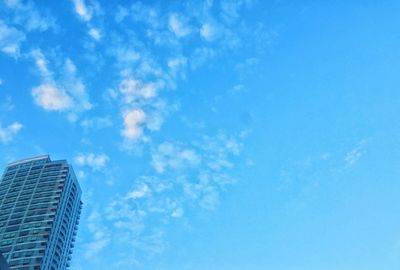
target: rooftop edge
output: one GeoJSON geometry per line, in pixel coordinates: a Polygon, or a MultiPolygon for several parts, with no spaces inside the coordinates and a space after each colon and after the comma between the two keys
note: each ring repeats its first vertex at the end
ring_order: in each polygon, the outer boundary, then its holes
{"type": "Polygon", "coordinates": [[[46,159],[50,161],[51,161],[50,157],[47,153],[46,155],[43,155],[35,157],[28,158],[15,161],[9,163],[8,166],[16,165],[28,162],[33,161],[39,160],[46,159]]]}

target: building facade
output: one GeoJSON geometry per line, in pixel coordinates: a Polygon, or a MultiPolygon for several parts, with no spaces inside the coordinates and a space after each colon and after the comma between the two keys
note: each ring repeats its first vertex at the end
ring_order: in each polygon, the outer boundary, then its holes
{"type": "Polygon", "coordinates": [[[62,270],[69,267],[82,205],[81,198],[81,189],[71,166],[64,160],[52,161],[48,155],[36,157],[13,162],[8,165],[3,174],[0,181],[0,251],[8,262],[10,269],[27,270],[39,269],[44,270],[62,270]]]}
{"type": "Polygon", "coordinates": [[[10,270],[9,266],[7,262],[1,253],[0,254],[0,270],[10,270]]]}

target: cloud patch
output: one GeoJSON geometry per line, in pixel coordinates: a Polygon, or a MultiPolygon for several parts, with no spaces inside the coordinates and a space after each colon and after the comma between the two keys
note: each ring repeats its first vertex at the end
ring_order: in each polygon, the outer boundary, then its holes
{"type": "Polygon", "coordinates": [[[93,170],[99,170],[105,167],[109,161],[110,159],[107,155],[103,153],[99,154],[89,153],[85,153],[87,154],[80,154],[76,156],[74,160],[77,165],[80,166],[87,166],[91,168],[93,170]]]}
{"type": "Polygon", "coordinates": [[[54,69],[60,71],[57,75],[50,67],[50,63],[48,60],[40,50],[32,50],[31,55],[36,65],[38,74],[41,76],[42,82],[40,85],[32,89],[32,95],[36,104],[45,110],[52,111],[61,111],[68,112],[69,120],[75,120],[80,112],[90,110],[92,106],[84,84],[77,74],[77,68],[70,58],[65,58],[63,66],[58,66],[54,69]]]}
{"type": "Polygon", "coordinates": [[[0,50],[4,53],[11,56],[15,57],[19,56],[20,52],[21,43],[26,39],[25,34],[22,32],[13,27],[7,26],[1,19],[0,21],[0,50]]]}
{"type": "Polygon", "coordinates": [[[128,193],[125,198],[127,199],[131,199],[135,200],[143,198],[149,196],[151,193],[150,189],[148,185],[144,183],[141,183],[140,186],[137,187],[133,190],[129,192],[128,193]]]}
{"type": "Polygon", "coordinates": [[[123,117],[124,121],[124,126],[121,135],[127,139],[133,140],[137,140],[141,138],[143,134],[143,124],[146,120],[146,114],[143,110],[139,109],[132,109],[134,110],[127,111],[124,115],[123,117]]]}
{"type": "Polygon", "coordinates": [[[69,95],[62,89],[58,88],[55,84],[46,83],[32,89],[32,95],[36,104],[46,110],[53,111],[64,111],[72,107],[73,102],[69,95]]]}
{"type": "Polygon", "coordinates": [[[89,30],[89,34],[94,40],[99,41],[101,40],[102,36],[102,35],[99,29],[95,28],[90,28],[89,30]]]}
{"type": "Polygon", "coordinates": [[[91,20],[92,18],[92,14],[93,12],[91,7],[87,6],[84,0],[72,0],[74,5],[74,9],[76,13],[82,20],[87,22],[91,20]]]}
{"type": "Polygon", "coordinates": [[[367,141],[365,140],[361,140],[356,147],[351,150],[347,153],[345,158],[344,161],[347,167],[349,167],[354,166],[365,153],[365,145],[367,141]]]}
{"type": "Polygon", "coordinates": [[[102,225],[102,217],[98,211],[94,210],[90,215],[87,220],[88,227],[89,231],[92,235],[92,239],[85,244],[85,250],[84,257],[87,259],[91,259],[108,246],[111,240],[110,234],[108,230],[102,225]]]}
{"type": "Polygon", "coordinates": [[[19,132],[22,128],[23,126],[22,124],[18,122],[15,122],[10,125],[5,127],[2,127],[0,123],[0,142],[4,144],[5,144],[13,140],[13,139],[19,132]]]}
{"type": "Polygon", "coordinates": [[[141,99],[149,99],[155,97],[157,93],[158,87],[159,86],[155,83],[144,83],[141,81],[131,77],[125,77],[120,83],[119,88],[119,92],[123,95],[124,99],[124,102],[130,104],[128,103],[136,102],[141,99]]]}
{"type": "Polygon", "coordinates": [[[200,29],[200,34],[203,39],[210,42],[216,40],[220,35],[222,30],[220,28],[222,27],[217,24],[218,23],[210,22],[203,23],[200,29]]]}
{"type": "Polygon", "coordinates": [[[182,169],[187,166],[191,167],[200,164],[201,159],[196,152],[192,149],[188,148],[184,148],[178,145],[171,143],[166,142],[159,145],[156,150],[152,154],[152,165],[155,170],[159,173],[163,173],[167,170],[171,168],[172,169],[182,169]]]}
{"type": "Polygon", "coordinates": [[[165,228],[173,224],[177,225],[179,220],[183,218],[186,222],[185,215],[186,211],[190,212],[194,210],[213,211],[217,208],[225,187],[235,182],[234,178],[230,175],[230,171],[233,167],[233,161],[240,151],[240,142],[233,137],[223,134],[215,136],[201,136],[196,140],[190,143],[176,142],[164,142],[155,147],[151,153],[153,172],[135,179],[131,189],[112,198],[103,214],[107,219],[109,226],[106,231],[113,232],[113,245],[122,246],[126,249],[137,251],[135,255],[142,254],[159,254],[167,245],[164,235],[165,228]],[[230,164],[229,166],[216,164],[230,164]]]}
{"type": "Polygon", "coordinates": [[[168,22],[170,31],[172,31],[179,39],[188,35],[192,32],[192,28],[189,24],[188,20],[185,16],[174,13],[169,16],[169,18],[168,22]]]}
{"type": "Polygon", "coordinates": [[[113,126],[113,122],[110,116],[104,116],[106,117],[101,117],[85,118],[85,119],[81,121],[81,126],[86,129],[93,129],[98,130],[106,128],[113,126]]]}
{"type": "Polygon", "coordinates": [[[33,1],[8,0],[5,0],[4,2],[9,11],[13,12],[12,20],[16,24],[23,26],[25,30],[29,32],[32,31],[38,31],[42,32],[47,30],[51,28],[56,29],[56,20],[52,16],[48,14],[40,13],[36,7],[33,1]]]}

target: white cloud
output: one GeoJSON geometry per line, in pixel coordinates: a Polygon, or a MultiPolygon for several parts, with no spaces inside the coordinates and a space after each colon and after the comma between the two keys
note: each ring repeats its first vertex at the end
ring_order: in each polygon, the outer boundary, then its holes
{"type": "Polygon", "coordinates": [[[185,57],[181,56],[173,58],[168,61],[168,67],[171,69],[176,69],[182,66],[185,66],[187,62],[187,59],[185,57]]]}
{"type": "Polygon", "coordinates": [[[176,76],[176,74],[180,73],[184,78],[185,74],[186,73],[182,72],[187,65],[187,58],[182,56],[177,56],[179,57],[176,57],[169,59],[167,64],[170,70],[172,76],[176,76]]]}
{"type": "Polygon", "coordinates": [[[191,167],[198,165],[200,163],[201,159],[197,153],[193,149],[185,148],[175,144],[171,143],[164,143],[159,145],[157,149],[152,154],[152,165],[158,173],[162,173],[166,170],[170,168],[175,169],[183,169],[188,166],[191,167]]]}
{"type": "Polygon", "coordinates": [[[163,107],[164,105],[165,107],[165,103],[161,102],[159,103],[155,102],[155,103],[151,105],[155,107],[154,108],[152,112],[148,114],[147,113],[146,122],[146,126],[149,130],[154,131],[160,130],[161,127],[164,121],[165,115],[168,114],[168,110],[163,107]]]}
{"type": "Polygon", "coordinates": [[[356,147],[347,153],[344,161],[345,161],[346,166],[349,167],[355,165],[358,161],[364,154],[365,153],[364,146],[366,142],[366,140],[361,140],[356,147]]]}
{"type": "MultiPolygon", "coordinates": [[[[115,240],[119,245],[123,244],[127,244],[129,248],[136,251],[135,254],[130,254],[130,260],[134,259],[139,252],[147,254],[156,254],[161,252],[164,250],[165,246],[163,238],[163,228],[157,228],[154,226],[146,226],[146,218],[148,217],[149,213],[140,209],[137,204],[152,198],[150,197],[145,200],[132,200],[132,198],[122,197],[118,197],[116,200],[112,201],[106,209],[105,216],[112,222],[115,233],[115,240]]],[[[121,266],[125,264],[125,259],[119,261],[119,268],[124,269],[129,268],[132,262],[130,261],[123,267],[121,266]]],[[[157,215],[161,213],[153,213],[157,215]]]]}
{"type": "Polygon", "coordinates": [[[11,141],[18,133],[22,128],[24,126],[18,122],[13,122],[15,123],[3,128],[0,124],[0,142],[3,143],[7,143],[11,141]]]}
{"type": "Polygon", "coordinates": [[[90,101],[89,102],[89,97],[87,93],[86,88],[81,79],[77,75],[77,69],[71,59],[66,59],[64,67],[64,73],[61,81],[67,90],[70,95],[74,100],[74,110],[78,112],[81,111],[89,110],[93,107],[90,101]]]}
{"type": "Polygon", "coordinates": [[[125,138],[133,140],[138,140],[143,134],[143,129],[142,125],[145,121],[146,119],[146,115],[144,111],[140,109],[134,109],[130,111],[128,111],[123,115],[124,121],[124,129],[122,130],[122,134],[125,138]]]}
{"type": "Polygon", "coordinates": [[[139,99],[147,99],[155,97],[158,89],[158,85],[155,83],[143,83],[142,81],[135,79],[131,77],[128,77],[123,79],[120,83],[119,88],[120,93],[124,96],[124,101],[127,103],[131,103],[138,100],[139,99]]]}
{"type": "Polygon", "coordinates": [[[128,9],[121,6],[118,6],[118,9],[116,13],[114,18],[117,23],[119,23],[123,21],[129,14],[129,13],[128,9]]]}
{"type": "Polygon", "coordinates": [[[86,173],[84,171],[80,170],[78,171],[77,172],[77,176],[79,180],[81,180],[85,178],[86,178],[86,173]]]}
{"type": "Polygon", "coordinates": [[[77,116],[77,113],[92,109],[92,104],[90,103],[86,88],[82,81],[77,75],[77,69],[71,59],[66,59],[63,66],[59,68],[60,72],[59,78],[55,79],[54,72],[49,67],[50,64],[44,55],[40,50],[33,50],[31,53],[42,79],[42,83],[31,91],[36,104],[46,110],[55,111],[67,111],[69,114],[69,119],[76,120],[77,116]]]}
{"type": "Polygon", "coordinates": [[[184,16],[176,14],[171,14],[169,18],[169,27],[172,32],[179,38],[184,37],[191,33],[192,30],[188,23],[188,20],[184,16]]]}
{"type": "Polygon", "coordinates": [[[3,81],[4,80],[0,79],[0,86],[3,85],[3,81]]]}
{"type": "Polygon", "coordinates": [[[43,14],[39,13],[39,12],[35,6],[33,1],[24,1],[24,2],[17,0],[5,0],[5,3],[8,8],[14,11],[13,22],[16,24],[22,25],[26,31],[45,31],[51,28],[56,28],[56,24],[55,19],[51,16],[47,14],[43,14]]]}
{"type": "Polygon", "coordinates": [[[4,22],[0,20],[0,49],[2,52],[15,57],[19,55],[21,43],[26,39],[25,34],[13,27],[11,27],[7,26],[4,22]]]}
{"type": "MultiPolygon", "coordinates": [[[[73,3],[75,12],[79,17],[85,24],[88,29],[88,34],[91,38],[97,42],[101,40],[103,35],[101,30],[97,27],[94,27],[92,21],[93,17],[97,15],[103,15],[103,12],[99,3],[95,0],[93,0],[89,1],[90,5],[85,2],[85,0],[71,0],[73,3]]],[[[90,44],[91,45],[87,44],[88,47],[92,47],[93,48],[94,43],[90,43],[90,44]]]]}
{"type": "Polygon", "coordinates": [[[99,41],[100,41],[100,40],[102,37],[102,35],[99,29],[95,28],[90,28],[89,33],[89,34],[94,40],[99,41]]]}
{"type": "Polygon", "coordinates": [[[136,21],[141,22],[147,24],[148,28],[151,29],[159,28],[162,24],[163,23],[160,19],[161,15],[159,10],[153,6],[149,5],[145,5],[138,1],[134,3],[133,3],[130,8],[130,14],[132,14],[131,18],[136,21]]]}
{"type": "Polygon", "coordinates": [[[80,166],[86,166],[90,167],[94,170],[98,170],[101,169],[106,166],[110,159],[107,155],[103,153],[99,154],[89,153],[85,153],[87,154],[80,154],[74,158],[75,162],[75,163],[80,166]]]}
{"type": "Polygon", "coordinates": [[[127,64],[129,65],[133,63],[131,62],[135,62],[140,59],[141,55],[133,48],[125,45],[126,44],[120,44],[111,48],[110,49],[111,53],[114,54],[120,64],[127,64]]]}
{"type": "Polygon", "coordinates": [[[63,89],[59,89],[56,85],[46,83],[36,87],[32,91],[32,95],[34,99],[36,104],[46,110],[55,111],[64,111],[72,107],[73,103],[72,99],[67,95],[63,89]]]}
{"type": "Polygon", "coordinates": [[[150,195],[151,193],[151,191],[148,185],[144,183],[143,182],[140,186],[129,192],[128,193],[125,198],[128,199],[138,199],[146,197],[150,195]]]}
{"type": "Polygon", "coordinates": [[[184,209],[180,207],[178,208],[177,208],[171,213],[171,217],[177,218],[181,218],[184,214],[184,209]]]}
{"type": "Polygon", "coordinates": [[[191,61],[191,66],[194,70],[195,69],[203,65],[211,59],[216,57],[217,56],[217,52],[214,50],[210,48],[205,47],[201,47],[194,50],[194,53],[193,51],[190,63],[191,61]]]}
{"type": "MultiPolygon", "coordinates": [[[[135,178],[132,188],[122,194],[116,195],[108,205],[104,214],[112,224],[112,231],[115,232],[114,237],[119,245],[125,245],[129,249],[137,250],[136,254],[145,255],[160,253],[165,246],[163,233],[166,227],[176,224],[185,214],[186,209],[211,211],[215,210],[218,206],[222,192],[225,186],[234,182],[227,172],[233,165],[233,157],[238,154],[240,143],[236,142],[233,137],[222,134],[213,137],[205,136],[200,136],[198,141],[187,144],[179,142],[165,142],[154,148],[151,154],[154,172],[149,175],[135,178]],[[213,169],[212,162],[228,161],[232,166],[213,169]]],[[[126,264],[131,265],[132,261],[126,264]]]]}
{"type": "MultiPolygon", "coordinates": [[[[177,74],[184,78],[184,72],[188,62],[185,56],[179,54],[165,59],[153,57],[150,49],[133,35],[116,35],[110,36],[111,41],[111,45],[108,51],[115,59],[115,62],[121,77],[120,81],[112,90],[108,90],[108,98],[124,103],[121,109],[124,119],[124,128],[121,135],[130,140],[136,140],[140,138],[148,139],[146,132],[156,131],[160,129],[167,115],[176,109],[176,104],[169,104],[160,94],[163,90],[176,88],[175,79],[177,74]],[[136,115],[139,119],[132,119],[133,114],[128,114],[127,111],[137,110],[143,112],[136,115]]],[[[119,7],[118,16],[117,20],[122,21],[128,15],[130,20],[139,21],[146,24],[150,28],[155,31],[162,31],[175,41],[176,39],[166,27],[153,19],[153,17],[159,20],[158,10],[140,3],[136,3],[128,7],[119,7]]],[[[177,18],[171,15],[171,22],[174,27],[178,25],[177,20],[183,21],[187,19],[177,18]]],[[[129,149],[131,145],[129,141],[123,141],[129,149]]],[[[147,38],[151,38],[148,31],[146,30],[147,38]]]]}
{"type": "Polygon", "coordinates": [[[355,149],[346,154],[345,163],[348,165],[346,166],[351,166],[355,164],[361,157],[362,155],[362,151],[359,149],[355,149]]]}
{"type": "Polygon", "coordinates": [[[199,205],[203,208],[207,210],[215,210],[219,203],[219,192],[215,190],[216,189],[211,187],[207,187],[203,190],[202,191],[203,193],[201,199],[200,197],[199,205]]]}
{"type": "Polygon", "coordinates": [[[13,110],[14,110],[15,106],[12,100],[11,96],[6,96],[5,100],[4,101],[0,103],[0,110],[4,112],[9,112],[13,110]]]}
{"type": "MultiPolygon", "coordinates": [[[[121,133],[123,137],[129,140],[137,140],[140,138],[146,139],[144,127],[149,131],[155,131],[160,129],[166,116],[177,108],[176,104],[167,104],[164,99],[159,97],[159,91],[167,88],[165,80],[172,80],[171,75],[164,73],[153,60],[143,56],[131,48],[122,46],[118,46],[111,51],[117,59],[121,72],[121,79],[117,87],[107,91],[108,99],[119,100],[123,103],[122,113],[124,121],[124,127],[121,133]],[[129,61],[124,59],[123,55],[127,54],[129,61]],[[132,65],[135,67],[133,72],[132,65]]],[[[171,69],[177,69],[183,64],[184,60],[178,59],[183,62],[170,61],[171,69]]],[[[129,141],[124,141],[128,149],[132,146],[129,141]]]]}
{"type": "Polygon", "coordinates": [[[82,20],[86,21],[86,22],[91,20],[93,11],[91,7],[89,7],[86,5],[84,0],[72,0],[74,4],[75,10],[75,11],[79,16],[82,20]]]}
{"type": "Polygon", "coordinates": [[[225,21],[227,23],[231,24],[235,22],[239,17],[240,15],[240,11],[242,8],[250,6],[254,0],[224,0],[222,1],[221,2],[221,16],[225,21]]]}
{"type": "Polygon", "coordinates": [[[197,142],[198,146],[205,152],[208,168],[215,172],[220,172],[233,167],[233,164],[230,160],[231,157],[240,155],[241,145],[235,138],[227,136],[223,134],[219,134],[218,136],[214,137],[205,136],[200,142],[197,142]]]}
{"type": "Polygon", "coordinates": [[[200,33],[201,37],[205,39],[207,41],[212,41],[218,38],[221,32],[220,26],[215,23],[209,22],[207,22],[202,25],[200,29],[200,33]]]}
{"type": "Polygon", "coordinates": [[[238,84],[236,85],[232,88],[230,92],[233,94],[237,94],[245,91],[245,86],[242,84],[238,84]]]}
{"type": "Polygon", "coordinates": [[[6,5],[7,6],[12,8],[19,7],[21,4],[20,0],[4,0],[4,2],[6,5]]]}
{"type": "Polygon", "coordinates": [[[99,117],[87,118],[81,121],[81,126],[86,129],[101,129],[105,128],[110,127],[113,125],[113,122],[109,116],[104,116],[106,117],[99,117]]]}
{"type": "Polygon", "coordinates": [[[36,49],[31,52],[31,54],[35,61],[35,63],[38,68],[40,73],[45,79],[50,80],[52,75],[48,68],[48,62],[47,60],[41,51],[36,49]]]}
{"type": "Polygon", "coordinates": [[[109,231],[102,225],[102,215],[98,211],[94,210],[90,215],[87,220],[88,227],[89,231],[92,235],[91,241],[85,244],[85,251],[84,255],[86,259],[90,259],[100,252],[109,245],[111,239],[109,231]]]}

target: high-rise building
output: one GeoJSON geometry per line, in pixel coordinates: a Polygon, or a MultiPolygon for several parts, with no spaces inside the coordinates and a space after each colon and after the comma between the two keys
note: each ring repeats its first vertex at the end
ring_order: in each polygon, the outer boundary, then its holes
{"type": "Polygon", "coordinates": [[[6,259],[11,269],[26,270],[62,270],[69,267],[82,205],[81,198],[81,189],[71,166],[64,160],[52,161],[47,155],[17,161],[10,163],[5,170],[0,181],[0,251],[6,259]]]}
{"type": "Polygon", "coordinates": [[[9,266],[5,259],[0,252],[0,270],[10,270],[9,266]]]}

